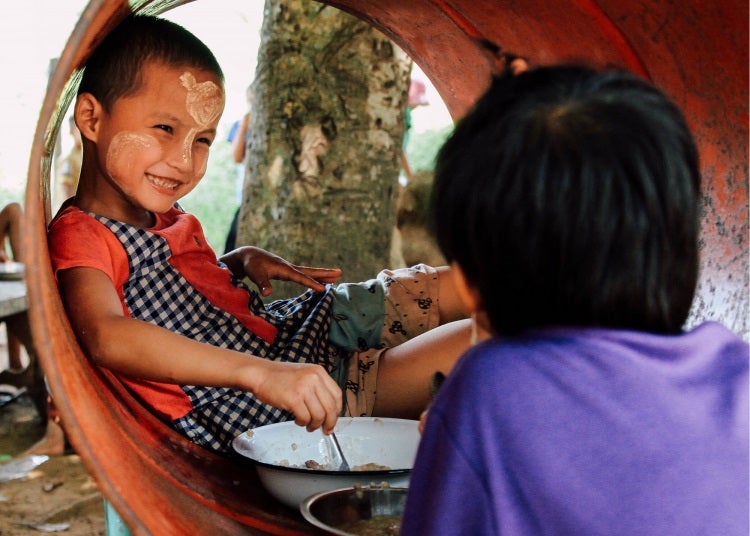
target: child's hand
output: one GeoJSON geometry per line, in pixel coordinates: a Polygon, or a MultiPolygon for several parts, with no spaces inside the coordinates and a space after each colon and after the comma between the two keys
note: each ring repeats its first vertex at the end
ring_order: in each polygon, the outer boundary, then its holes
{"type": "MultiPolygon", "coordinates": [[[[446,378],[445,374],[439,371],[436,371],[431,378],[429,386],[429,390],[431,399],[434,399],[446,378]]],[[[420,415],[418,430],[421,435],[424,431],[429,410],[429,405],[420,415]]]]}
{"type": "Polygon", "coordinates": [[[326,434],[332,432],[342,408],[342,392],[339,386],[329,375],[324,368],[318,365],[273,361],[265,361],[262,372],[255,368],[248,370],[248,375],[251,379],[251,391],[261,401],[292,412],[295,417],[295,423],[300,426],[305,426],[309,432],[321,427],[326,434]]]}
{"type": "Polygon", "coordinates": [[[234,274],[239,277],[247,276],[258,288],[262,296],[268,296],[272,293],[271,279],[296,282],[317,292],[324,292],[326,283],[334,283],[341,275],[341,269],[316,268],[294,265],[278,256],[257,247],[245,246],[224,255],[220,260],[225,263],[234,274]]]}
{"type": "Polygon", "coordinates": [[[426,421],[429,409],[425,409],[420,415],[420,417],[418,427],[418,432],[423,435],[426,424],[426,421]]]}

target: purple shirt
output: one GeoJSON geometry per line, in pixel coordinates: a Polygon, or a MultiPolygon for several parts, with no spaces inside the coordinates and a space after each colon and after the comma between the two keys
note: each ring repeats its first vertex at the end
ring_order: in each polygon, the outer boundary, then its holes
{"type": "Polygon", "coordinates": [[[431,408],[412,477],[401,535],[536,535],[540,534],[633,535],[748,535],[748,344],[719,324],[709,322],[679,336],[662,336],[637,332],[599,329],[544,329],[511,339],[493,339],[471,349],[455,366],[431,408]]]}

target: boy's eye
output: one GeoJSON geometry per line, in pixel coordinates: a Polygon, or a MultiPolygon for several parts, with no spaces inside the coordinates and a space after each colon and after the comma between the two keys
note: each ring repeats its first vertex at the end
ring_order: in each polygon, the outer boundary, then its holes
{"type": "Polygon", "coordinates": [[[171,134],[172,132],[173,134],[173,129],[171,126],[162,124],[157,124],[159,125],[155,125],[155,128],[159,129],[171,134]]]}
{"type": "Polygon", "coordinates": [[[213,140],[209,138],[206,137],[196,138],[196,142],[200,143],[205,144],[210,147],[212,144],[213,140]]]}

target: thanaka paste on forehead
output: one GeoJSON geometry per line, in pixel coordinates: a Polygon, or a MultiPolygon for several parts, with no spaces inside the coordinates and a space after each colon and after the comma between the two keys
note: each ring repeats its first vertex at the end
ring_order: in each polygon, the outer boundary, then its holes
{"type": "Polygon", "coordinates": [[[187,89],[186,103],[187,111],[196,122],[200,128],[204,128],[208,126],[220,116],[223,107],[224,99],[223,92],[219,86],[211,81],[207,81],[198,83],[192,73],[186,72],[180,76],[181,85],[187,89]]]}

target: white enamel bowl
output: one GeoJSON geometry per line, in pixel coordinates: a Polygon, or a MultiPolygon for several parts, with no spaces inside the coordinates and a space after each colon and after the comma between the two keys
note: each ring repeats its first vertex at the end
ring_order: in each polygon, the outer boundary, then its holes
{"type": "Polygon", "coordinates": [[[418,421],[386,418],[355,417],[338,419],[335,431],[343,452],[352,470],[364,464],[378,464],[389,469],[341,472],[334,470],[305,468],[305,461],[312,460],[324,466],[331,461],[330,444],[319,430],[311,433],[291,422],[276,423],[247,431],[236,438],[233,443],[235,451],[255,462],[260,480],[271,495],[289,507],[298,509],[301,502],[313,495],[321,492],[360,485],[367,486],[384,482],[393,487],[407,487],[419,441],[418,421]]]}

